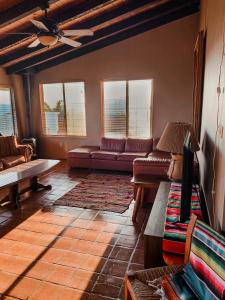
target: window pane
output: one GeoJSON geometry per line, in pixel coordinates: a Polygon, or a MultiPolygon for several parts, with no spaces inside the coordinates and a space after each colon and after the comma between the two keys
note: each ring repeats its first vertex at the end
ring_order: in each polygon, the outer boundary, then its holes
{"type": "Polygon", "coordinates": [[[44,84],[43,87],[43,109],[44,111],[42,116],[43,118],[44,133],[50,135],[63,135],[66,133],[65,126],[64,110],[63,91],[63,86],[60,82],[56,84],[44,84]]]}
{"type": "Polygon", "coordinates": [[[104,82],[104,135],[108,137],[126,137],[126,81],[113,81],[111,82],[104,82]]]}
{"type": "Polygon", "coordinates": [[[84,82],[76,82],[74,83],[65,83],[65,94],[66,110],[67,132],[68,135],[72,135],[85,136],[86,134],[86,128],[85,107],[85,99],[84,82]]]}
{"type": "Polygon", "coordinates": [[[150,108],[151,102],[152,84],[152,80],[135,80],[128,82],[129,100],[129,123],[128,136],[134,138],[138,137],[139,138],[150,138],[150,108]]]}
{"type": "Polygon", "coordinates": [[[13,116],[14,114],[12,105],[11,100],[11,96],[10,89],[8,88],[1,88],[0,91],[0,133],[2,133],[4,135],[10,135],[15,134],[14,125],[14,121],[13,116]]]}

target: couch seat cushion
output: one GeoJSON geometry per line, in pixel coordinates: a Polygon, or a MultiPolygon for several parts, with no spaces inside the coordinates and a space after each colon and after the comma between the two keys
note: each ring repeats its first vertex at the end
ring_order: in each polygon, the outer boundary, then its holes
{"type": "Polygon", "coordinates": [[[125,152],[123,153],[119,153],[117,157],[117,160],[124,161],[132,161],[136,158],[142,158],[147,157],[147,153],[145,152],[125,152]]]}
{"type": "Polygon", "coordinates": [[[126,152],[146,152],[148,153],[152,151],[152,139],[135,139],[129,138],[126,140],[125,151],[126,152]]]}
{"type": "Polygon", "coordinates": [[[70,158],[91,158],[91,152],[95,151],[99,149],[99,147],[91,146],[84,146],[86,147],[82,147],[74,149],[69,151],[67,155],[70,158]]]}
{"type": "Polygon", "coordinates": [[[125,148],[125,139],[119,139],[107,138],[103,137],[101,140],[100,150],[105,151],[123,152],[125,148]]]}
{"type": "Polygon", "coordinates": [[[9,168],[13,167],[22,163],[23,163],[27,162],[25,161],[25,157],[22,155],[19,155],[15,156],[8,156],[1,159],[1,160],[3,164],[4,168],[9,168]]]}
{"type": "Polygon", "coordinates": [[[100,151],[95,151],[91,153],[91,157],[94,159],[110,160],[115,160],[117,159],[117,155],[119,154],[118,152],[114,152],[106,151],[98,150],[100,151]]]}

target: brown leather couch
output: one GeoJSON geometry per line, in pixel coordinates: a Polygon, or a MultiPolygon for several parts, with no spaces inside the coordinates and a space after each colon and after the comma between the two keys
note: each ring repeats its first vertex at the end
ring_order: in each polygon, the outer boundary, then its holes
{"type": "Polygon", "coordinates": [[[155,174],[162,177],[162,179],[166,178],[167,171],[170,161],[170,154],[156,150],[156,145],[159,139],[120,139],[102,138],[101,141],[100,146],[83,146],[83,147],[74,149],[68,152],[68,162],[70,167],[83,168],[104,169],[108,170],[131,171],[135,174],[155,174]]]}
{"type": "Polygon", "coordinates": [[[17,165],[23,163],[27,162],[31,160],[32,152],[32,147],[29,145],[20,145],[17,143],[16,136],[0,136],[0,171],[17,165]]]}

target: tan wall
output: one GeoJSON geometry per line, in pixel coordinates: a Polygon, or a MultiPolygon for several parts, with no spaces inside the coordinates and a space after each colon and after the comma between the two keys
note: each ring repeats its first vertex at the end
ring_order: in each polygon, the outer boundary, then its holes
{"type": "Polygon", "coordinates": [[[79,145],[90,144],[94,145],[99,143],[101,132],[100,111],[100,101],[101,97],[100,88],[100,81],[114,79],[143,79],[154,78],[153,136],[159,136],[168,121],[186,121],[190,122],[192,119],[192,99],[193,77],[193,50],[198,28],[198,13],[139,35],[76,59],[70,61],[38,73],[33,80],[34,83],[32,92],[33,96],[32,102],[37,135],[41,132],[41,124],[39,110],[39,102],[38,87],[39,83],[78,80],[84,80],[86,84],[86,108],[87,130],[87,137],[83,138],[63,137],[41,137],[40,142],[42,155],[46,157],[54,157],[61,158],[65,157],[66,151],[79,145]]]}
{"type": "Polygon", "coordinates": [[[201,144],[202,151],[199,153],[199,157],[201,170],[201,177],[203,188],[210,212],[211,220],[214,224],[214,227],[218,229],[222,228],[225,229],[225,155],[225,142],[224,137],[225,131],[221,136],[219,127],[224,129],[225,123],[225,103],[224,90],[218,99],[217,87],[220,85],[222,90],[224,88],[225,82],[225,63],[224,54],[223,35],[225,28],[224,18],[225,18],[225,0],[203,0],[201,3],[201,15],[200,28],[206,31],[206,59],[204,79],[203,104],[202,117],[201,144]],[[218,84],[221,65],[221,83],[218,84]],[[218,125],[217,122],[217,115],[218,117],[218,125]]]}

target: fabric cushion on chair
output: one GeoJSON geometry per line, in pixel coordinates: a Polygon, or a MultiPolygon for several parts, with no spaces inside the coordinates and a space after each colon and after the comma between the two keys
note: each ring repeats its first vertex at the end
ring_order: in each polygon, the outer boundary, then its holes
{"type": "Polygon", "coordinates": [[[10,168],[22,163],[25,163],[26,161],[24,156],[22,155],[18,155],[14,156],[11,156],[3,157],[1,160],[3,164],[4,168],[10,168]]]}
{"type": "Polygon", "coordinates": [[[16,155],[18,154],[17,149],[17,145],[16,136],[0,136],[0,157],[2,157],[10,155],[16,155]]]}
{"type": "Polygon", "coordinates": [[[143,152],[122,152],[124,153],[119,153],[117,157],[117,160],[128,161],[132,161],[136,158],[142,158],[147,157],[147,153],[143,152]]]}
{"type": "Polygon", "coordinates": [[[98,151],[91,152],[91,157],[95,159],[110,160],[115,160],[117,159],[117,155],[120,153],[117,152],[103,151],[100,150],[98,151]]]}
{"type": "Polygon", "coordinates": [[[197,299],[195,295],[186,282],[183,277],[183,271],[172,274],[168,274],[163,277],[162,280],[161,284],[168,299],[179,300],[179,299],[186,300],[192,300],[197,299]]]}
{"type": "Polygon", "coordinates": [[[125,139],[119,139],[107,138],[103,137],[101,140],[100,150],[105,151],[124,152],[125,146],[125,139]]]}
{"type": "MultiPolygon", "coordinates": [[[[204,287],[214,298],[210,299],[224,299],[225,295],[225,238],[214,230],[202,222],[198,220],[195,227],[193,232],[190,256],[190,264],[195,274],[197,279],[195,280],[191,277],[190,282],[191,287],[201,293],[201,290],[198,289],[196,284],[197,280],[201,281],[204,285],[204,287]]],[[[188,275],[188,272],[184,273],[188,275]]],[[[190,271],[190,268],[187,269],[190,271]]]]}
{"type": "Polygon", "coordinates": [[[128,138],[126,141],[125,148],[125,152],[143,152],[148,153],[152,151],[152,139],[136,139],[128,138]]]}

